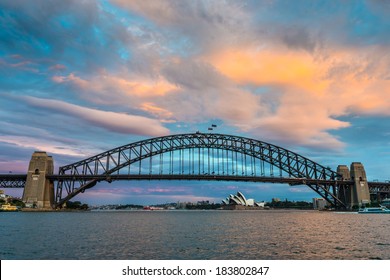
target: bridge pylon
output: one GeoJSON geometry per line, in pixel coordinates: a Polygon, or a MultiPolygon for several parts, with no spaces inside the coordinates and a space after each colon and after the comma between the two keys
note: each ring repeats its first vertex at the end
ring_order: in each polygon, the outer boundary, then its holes
{"type": "Polygon", "coordinates": [[[337,169],[337,173],[341,174],[343,180],[348,181],[353,181],[353,185],[349,188],[347,188],[340,198],[340,199],[344,201],[348,208],[352,208],[355,206],[361,207],[362,205],[370,203],[370,196],[368,184],[365,170],[363,164],[359,162],[354,162],[351,164],[350,171],[346,165],[339,165],[337,169]]]}
{"type": "Polygon", "coordinates": [[[45,177],[48,175],[52,175],[54,169],[53,158],[45,153],[47,152],[38,151],[34,152],[30,161],[28,170],[27,177],[22,199],[26,206],[41,209],[51,209],[54,204],[54,184],[50,180],[45,177]]]}
{"type": "Polygon", "coordinates": [[[354,196],[354,204],[352,205],[363,206],[361,205],[366,204],[370,203],[370,196],[367,179],[366,173],[363,164],[359,162],[353,162],[351,165],[351,178],[354,182],[354,186],[352,190],[352,192],[354,196]]]}

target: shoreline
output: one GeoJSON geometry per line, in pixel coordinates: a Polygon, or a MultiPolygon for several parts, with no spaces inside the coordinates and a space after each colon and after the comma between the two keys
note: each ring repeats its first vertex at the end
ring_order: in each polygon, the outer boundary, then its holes
{"type": "Polygon", "coordinates": [[[31,208],[23,208],[18,212],[83,212],[90,211],[90,210],[72,209],[49,209],[41,208],[43,209],[31,208]]]}

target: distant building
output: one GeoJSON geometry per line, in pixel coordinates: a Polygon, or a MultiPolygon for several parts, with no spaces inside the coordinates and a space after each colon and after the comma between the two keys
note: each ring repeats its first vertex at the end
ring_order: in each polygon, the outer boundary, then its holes
{"type": "Polygon", "coordinates": [[[313,198],[313,208],[319,210],[321,210],[325,209],[328,205],[327,201],[325,199],[321,198],[313,198]]]}
{"type": "Polygon", "coordinates": [[[5,190],[0,190],[0,199],[6,200],[4,199],[10,198],[10,196],[6,195],[4,191],[5,190]]]}
{"type": "Polygon", "coordinates": [[[176,208],[179,209],[184,209],[188,206],[186,205],[191,206],[194,204],[191,202],[179,202],[179,200],[176,204],[176,208]]]}
{"type": "Polygon", "coordinates": [[[241,192],[237,192],[237,194],[235,195],[230,194],[230,196],[223,200],[222,201],[223,204],[226,205],[238,205],[252,207],[264,207],[265,202],[255,202],[253,198],[247,199],[245,197],[241,192]]]}
{"type": "Polygon", "coordinates": [[[256,202],[256,203],[259,207],[263,207],[264,209],[265,205],[265,202],[256,202]]]}
{"type": "Polygon", "coordinates": [[[199,201],[198,200],[197,205],[210,205],[210,201],[208,200],[204,201],[199,201]]]}

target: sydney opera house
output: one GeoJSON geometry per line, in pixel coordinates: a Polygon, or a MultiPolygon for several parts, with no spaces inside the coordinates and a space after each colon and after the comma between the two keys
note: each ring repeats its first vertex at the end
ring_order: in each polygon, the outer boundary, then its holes
{"type": "Polygon", "coordinates": [[[244,195],[240,192],[236,192],[238,193],[235,195],[230,194],[230,196],[223,200],[222,201],[222,202],[225,207],[225,208],[232,209],[244,209],[253,207],[255,208],[260,207],[264,207],[264,202],[255,202],[254,199],[250,198],[251,199],[246,199],[244,195]]]}

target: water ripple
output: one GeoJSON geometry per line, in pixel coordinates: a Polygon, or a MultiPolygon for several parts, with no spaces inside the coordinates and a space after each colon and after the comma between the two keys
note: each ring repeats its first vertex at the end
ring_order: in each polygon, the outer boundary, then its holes
{"type": "Polygon", "coordinates": [[[389,222],[387,215],[363,215],[328,213],[323,213],[312,211],[274,211],[171,211],[149,212],[144,211],[114,212],[56,213],[15,213],[11,215],[0,215],[1,229],[0,250],[0,259],[271,259],[390,259],[390,238],[387,233],[389,222]]]}

